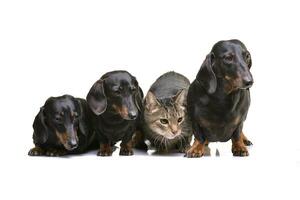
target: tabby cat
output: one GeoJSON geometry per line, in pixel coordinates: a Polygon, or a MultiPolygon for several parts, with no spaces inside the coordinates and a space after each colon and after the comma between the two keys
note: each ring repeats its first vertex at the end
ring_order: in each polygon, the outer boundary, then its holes
{"type": "Polygon", "coordinates": [[[186,103],[187,93],[190,83],[188,79],[182,75],[175,72],[167,72],[161,76],[153,83],[144,100],[143,125],[143,129],[144,139],[150,141],[151,147],[153,147],[159,152],[168,152],[173,151],[184,152],[190,145],[192,134],[191,123],[187,116],[186,103]]]}

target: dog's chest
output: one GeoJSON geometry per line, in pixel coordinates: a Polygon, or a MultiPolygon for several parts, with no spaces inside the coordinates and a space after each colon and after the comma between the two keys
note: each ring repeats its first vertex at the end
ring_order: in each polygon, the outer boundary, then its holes
{"type": "Polygon", "coordinates": [[[249,105],[245,102],[243,98],[238,101],[234,102],[229,101],[222,104],[215,104],[211,103],[210,106],[204,107],[200,113],[198,122],[200,126],[203,130],[203,133],[210,142],[214,142],[219,141],[224,142],[229,140],[232,136],[234,132],[241,124],[245,119],[249,105]]]}
{"type": "Polygon", "coordinates": [[[232,135],[242,121],[242,119],[240,115],[236,115],[238,116],[233,116],[224,120],[220,120],[220,119],[213,121],[215,120],[209,120],[201,117],[199,123],[202,128],[203,133],[210,142],[214,142],[219,141],[224,142],[229,140],[232,136],[232,135]]]}
{"type": "Polygon", "coordinates": [[[105,123],[102,120],[102,123],[98,123],[98,130],[99,130],[101,134],[105,135],[106,138],[113,142],[117,142],[123,139],[128,134],[133,134],[134,130],[134,123],[130,121],[123,121],[122,123],[112,124],[114,125],[105,123]]]}

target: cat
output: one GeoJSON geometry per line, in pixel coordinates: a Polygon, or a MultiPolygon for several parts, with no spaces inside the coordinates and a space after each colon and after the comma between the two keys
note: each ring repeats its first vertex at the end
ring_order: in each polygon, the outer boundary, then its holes
{"type": "Polygon", "coordinates": [[[176,72],[167,72],[158,78],[152,85],[144,99],[144,106],[142,118],[142,140],[146,140],[150,141],[150,145],[158,152],[163,153],[176,151],[179,152],[184,153],[190,146],[192,135],[191,123],[187,115],[186,103],[187,93],[190,83],[186,77],[176,72]]]}

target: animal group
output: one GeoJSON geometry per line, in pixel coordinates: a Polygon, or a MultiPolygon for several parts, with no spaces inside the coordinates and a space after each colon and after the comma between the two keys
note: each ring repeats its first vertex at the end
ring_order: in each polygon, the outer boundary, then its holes
{"type": "Polygon", "coordinates": [[[186,157],[200,157],[204,155],[205,149],[211,142],[221,142],[232,141],[232,152],[234,156],[249,156],[247,146],[252,144],[243,133],[243,124],[246,119],[250,101],[250,93],[249,89],[253,84],[253,78],[250,70],[252,63],[250,54],[245,45],[240,40],[228,40],[217,42],[205,59],[195,79],[192,83],[184,76],[175,72],[168,72],[159,77],[151,86],[145,97],[136,78],[127,71],[113,71],[105,74],[93,84],[85,99],[76,98],[70,95],[48,98],[33,121],[33,141],[35,146],[27,153],[31,156],[60,156],[83,153],[95,149],[99,149],[97,156],[111,156],[116,148],[115,144],[121,140],[119,155],[125,156],[134,155],[134,148],[146,151],[150,148],[154,148],[158,153],[178,152],[184,153],[186,157]],[[194,140],[191,146],[192,136],[194,136],[194,140]]]}

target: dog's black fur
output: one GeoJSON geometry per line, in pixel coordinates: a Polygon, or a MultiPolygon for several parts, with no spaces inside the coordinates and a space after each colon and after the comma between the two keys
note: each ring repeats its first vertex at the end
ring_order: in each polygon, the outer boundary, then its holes
{"type": "Polygon", "coordinates": [[[87,96],[87,101],[91,109],[94,113],[93,118],[93,124],[99,140],[100,145],[100,149],[97,155],[102,156],[111,156],[112,154],[114,144],[119,141],[122,141],[120,151],[120,155],[133,155],[132,146],[132,137],[140,120],[140,114],[142,106],[143,93],[137,82],[136,78],[126,71],[114,71],[104,74],[92,87],[87,96]]]}
{"type": "Polygon", "coordinates": [[[196,79],[191,85],[188,92],[188,112],[192,121],[193,131],[195,137],[195,141],[193,145],[187,152],[186,157],[199,157],[203,155],[204,151],[204,147],[207,142],[225,142],[232,138],[232,151],[234,156],[248,156],[248,152],[244,143],[251,144],[246,138],[242,132],[243,124],[247,116],[248,109],[250,105],[250,94],[249,89],[253,83],[253,79],[250,70],[252,63],[250,54],[243,43],[238,40],[229,40],[227,41],[220,41],[213,46],[212,51],[208,54],[197,75],[196,79]]]}
{"type": "Polygon", "coordinates": [[[96,139],[92,129],[91,119],[92,113],[84,99],[75,98],[69,95],[63,95],[65,96],[53,97],[48,98],[43,107],[41,107],[39,112],[35,118],[33,125],[34,132],[33,135],[33,140],[35,147],[30,150],[28,154],[31,156],[62,156],[68,154],[82,153],[91,148],[95,143],[96,139]]]}

